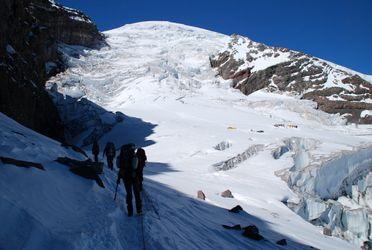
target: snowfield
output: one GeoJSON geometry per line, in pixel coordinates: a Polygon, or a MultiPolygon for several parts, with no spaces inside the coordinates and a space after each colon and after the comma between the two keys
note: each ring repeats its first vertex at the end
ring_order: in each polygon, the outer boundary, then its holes
{"type": "MultiPolygon", "coordinates": [[[[102,178],[107,188],[102,189],[93,182],[71,174],[64,166],[52,161],[60,155],[82,157],[62,148],[55,142],[24,128],[2,115],[0,121],[0,155],[45,163],[46,171],[18,168],[0,162],[0,220],[7,222],[0,227],[0,249],[12,249],[21,247],[43,249],[251,249],[307,249],[311,247],[322,249],[358,249],[363,239],[351,239],[352,243],[337,237],[325,236],[322,227],[311,224],[290,209],[285,203],[302,200],[300,182],[295,182],[299,189],[291,189],[285,179],[299,174],[293,170],[316,166],[321,174],[323,163],[344,152],[350,152],[363,146],[369,153],[372,149],[372,126],[345,125],[341,117],[316,110],[314,103],[290,95],[258,91],[248,96],[230,87],[230,82],[222,80],[210,66],[208,58],[223,49],[230,40],[228,36],[184,25],[166,22],[142,22],[105,32],[109,46],[96,51],[65,45],[60,46],[70,66],[68,70],[49,80],[48,89],[78,99],[84,98],[104,109],[109,113],[122,112],[126,117],[100,138],[101,149],[110,140],[118,146],[132,141],[146,150],[149,161],[145,170],[144,216],[128,218],[124,212],[124,192],[121,186],[117,202],[112,201],[116,174],[106,169],[102,178]],[[247,226],[254,223],[266,240],[256,241],[243,237],[240,231],[223,229],[222,224],[247,226]],[[235,215],[226,210],[238,205],[245,211],[235,215]],[[224,198],[219,195],[228,188],[235,198],[224,198]],[[196,199],[198,189],[206,194],[206,201],[196,199]],[[284,238],[288,243],[287,247],[278,246],[275,242],[284,238]],[[290,146],[288,140],[299,138],[300,143],[290,146]],[[23,133],[25,138],[11,131],[23,133]],[[307,150],[297,150],[296,145],[307,150]]],[[[355,172],[358,167],[371,171],[371,154],[354,157],[350,169],[355,172]]],[[[303,189],[316,185],[316,192],[326,192],[337,180],[305,185],[303,189]]],[[[326,164],[328,180],[338,172],[338,165],[326,164]]],[[[77,143],[83,145],[84,134],[75,138],[77,143]]],[[[349,176],[348,167],[343,166],[344,175],[349,176]]],[[[258,68],[273,64],[264,61],[258,68]]]]}

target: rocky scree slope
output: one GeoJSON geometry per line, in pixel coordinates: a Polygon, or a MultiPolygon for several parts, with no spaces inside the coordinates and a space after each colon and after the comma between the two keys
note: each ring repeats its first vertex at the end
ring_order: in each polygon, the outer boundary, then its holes
{"type": "Polygon", "coordinates": [[[45,82],[48,78],[64,69],[64,65],[62,57],[58,50],[58,43],[81,45],[93,48],[104,42],[104,37],[98,31],[95,25],[81,12],[57,5],[54,1],[42,0],[2,0],[0,14],[0,111],[24,125],[38,132],[58,140],[64,140],[63,126],[57,111],[51,99],[45,90],[45,82]]]}
{"type": "Polygon", "coordinates": [[[350,122],[355,122],[368,124],[372,124],[372,117],[368,111],[372,109],[372,85],[371,81],[372,77],[363,75],[353,71],[309,55],[284,48],[274,47],[268,46],[261,43],[254,42],[247,38],[237,35],[232,35],[231,40],[226,48],[216,55],[210,58],[211,66],[217,69],[220,76],[225,79],[231,79],[233,87],[240,90],[247,96],[257,90],[265,88],[272,91],[284,91],[293,93],[300,96],[305,99],[316,101],[319,109],[329,113],[339,113],[344,116],[350,122]]]}

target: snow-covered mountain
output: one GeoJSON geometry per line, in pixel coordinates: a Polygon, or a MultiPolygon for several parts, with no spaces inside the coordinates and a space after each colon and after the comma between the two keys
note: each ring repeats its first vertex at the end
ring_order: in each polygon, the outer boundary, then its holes
{"type": "MultiPolygon", "coordinates": [[[[118,146],[130,142],[145,148],[149,162],[145,171],[144,216],[140,218],[125,218],[122,187],[116,203],[111,200],[115,186],[115,174],[106,168],[102,177],[106,189],[101,189],[91,181],[73,175],[53,160],[59,156],[75,156],[75,152],[66,151],[57,144],[16,124],[5,116],[1,116],[1,135],[4,139],[0,145],[1,156],[38,161],[45,165],[46,172],[35,169],[20,169],[8,164],[1,164],[0,179],[1,218],[27,229],[27,236],[11,226],[0,228],[0,246],[9,243],[5,248],[28,246],[37,248],[120,249],[262,249],[285,248],[275,243],[286,238],[289,249],[306,249],[312,247],[323,249],[358,249],[362,243],[371,240],[371,175],[372,125],[347,126],[340,115],[326,113],[316,108],[316,103],[298,96],[261,89],[247,95],[235,87],[240,85],[234,78],[224,76],[223,63],[219,65],[210,62],[224,54],[229,57],[236,52],[224,53],[235,38],[190,26],[166,22],[142,22],[105,32],[108,46],[96,50],[61,44],[60,48],[70,68],[50,79],[47,85],[67,130],[71,142],[83,146],[88,150],[91,139],[98,136],[102,147],[110,140],[118,146]],[[256,225],[265,240],[257,241],[243,237],[240,231],[223,229],[222,225],[256,225]],[[239,204],[245,211],[237,214],[226,211],[239,204]],[[227,189],[231,190],[233,198],[224,198],[220,194],[227,189]],[[205,194],[206,200],[195,199],[199,189],[205,194]],[[38,240],[33,233],[49,237],[49,241],[38,240]],[[39,150],[48,157],[41,158],[31,155],[39,150]],[[21,154],[22,145],[27,145],[28,154],[21,154]],[[50,220],[45,217],[55,213],[59,215],[50,220]],[[26,196],[21,190],[29,186],[26,196]],[[12,181],[18,175],[22,182],[12,181]],[[9,217],[10,211],[20,211],[9,217]]],[[[294,52],[278,49],[271,60],[262,55],[248,60],[232,70],[232,74],[250,68],[244,75],[244,84],[248,84],[250,77],[273,66],[288,62],[294,52]]],[[[245,47],[236,51],[245,57],[245,47]]]]}
{"type": "Polygon", "coordinates": [[[211,59],[211,65],[218,69],[219,74],[225,79],[232,79],[232,86],[240,90],[246,94],[250,94],[259,89],[265,88],[271,91],[282,91],[300,96],[302,98],[312,100],[317,103],[317,108],[329,113],[337,113],[343,115],[349,122],[366,123],[372,124],[372,82],[371,76],[364,75],[354,71],[312,56],[283,48],[268,46],[237,35],[233,35],[229,43],[224,50],[215,55],[211,59]]]}

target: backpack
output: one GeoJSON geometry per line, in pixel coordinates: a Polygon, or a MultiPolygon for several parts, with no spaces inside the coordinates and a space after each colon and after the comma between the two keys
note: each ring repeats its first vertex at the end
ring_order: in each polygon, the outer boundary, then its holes
{"type": "Polygon", "coordinates": [[[143,169],[145,166],[147,159],[147,157],[144,149],[142,148],[138,148],[136,154],[136,155],[138,159],[137,175],[141,175],[142,177],[143,173],[143,169]]]}
{"type": "Polygon", "coordinates": [[[136,178],[136,170],[138,166],[138,159],[136,155],[135,156],[134,144],[127,144],[123,146],[122,145],[121,151],[119,157],[119,162],[120,160],[119,166],[120,170],[119,173],[121,177],[127,180],[136,178]]]}

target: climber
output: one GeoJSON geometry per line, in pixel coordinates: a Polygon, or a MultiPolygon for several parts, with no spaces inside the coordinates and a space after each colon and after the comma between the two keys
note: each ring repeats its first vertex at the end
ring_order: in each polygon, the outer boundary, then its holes
{"type": "Polygon", "coordinates": [[[98,161],[99,147],[97,139],[94,139],[92,149],[92,153],[94,156],[95,162],[99,162],[98,161]]]}
{"type": "Polygon", "coordinates": [[[140,148],[138,148],[136,152],[136,155],[138,159],[137,177],[138,178],[140,191],[142,191],[143,187],[143,170],[145,166],[147,159],[146,154],[144,149],[140,148]]]}
{"type": "Polygon", "coordinates": [[[119,171],[117,180],[117,184],[119,184],[121,179],[123,179],[126,192],[126,200],[127,206],[128,216],[132,216],[133,214],[132,197],[134,192],[136,206],[136,210],[138,215],[142,214],[142,207],[140,193],[139,180],[137,177],[136,171],[138,166],[138,159],[135,153],[135,145],[131,143],[121,146],[120,154],[117,160],[119,160],[119,166],[120,170],[119,171]]]}
{"type": "Polygon", "coordinates": [[[114,143],[110,142],[108,142],[105,147],[103,153],[103,158],[106,154],[107,160],[107,164],[110,169],[113,170],[113,161],[116,154],[116,151],[114,143]]]}

